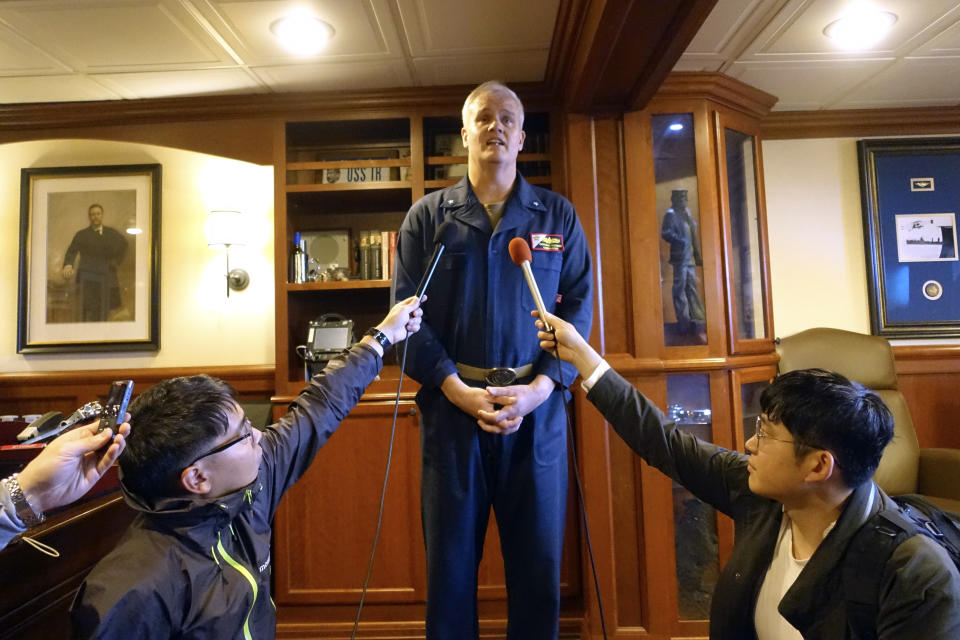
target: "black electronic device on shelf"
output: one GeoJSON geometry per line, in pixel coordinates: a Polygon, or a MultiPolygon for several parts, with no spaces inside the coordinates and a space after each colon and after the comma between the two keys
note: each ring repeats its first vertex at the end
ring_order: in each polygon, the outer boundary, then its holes
{"type": "Polygon", "coordinates": [[[304,362],[304,374],[306,381],[323,369],[327,362],[345,349],[349,348],[354,342],[353,321],[335,313],[326,313],[314,320],[309,322],[306,344],[300,345],[296,348],[297,353],[304,362]]]}

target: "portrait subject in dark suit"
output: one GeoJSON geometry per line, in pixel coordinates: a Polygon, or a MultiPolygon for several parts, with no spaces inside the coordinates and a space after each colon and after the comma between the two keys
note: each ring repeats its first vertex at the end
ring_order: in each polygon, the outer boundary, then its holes
{"type": "Polygon", "coordinates": [[[77,321],[96,322],[107,321],[110,311],[121,307],[121,299],[117,268],[127,249],[127,241],[123,234],[113,228],[103,225],[103,206],[94,203],[87,208],[90,225],[75,234],[65,254],[62,271],[65,280],[69,280],[75,273],[79,304],[77,321]],[[79,254],[79,265],[74,266],[79,254]]]}

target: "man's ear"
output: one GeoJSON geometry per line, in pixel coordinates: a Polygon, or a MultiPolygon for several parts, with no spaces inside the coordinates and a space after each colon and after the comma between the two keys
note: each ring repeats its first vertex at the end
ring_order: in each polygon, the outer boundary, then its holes
{"type": "Polygon", "coordinates": [[[522,130],[521,129],[519,150],[523,150],[524,141],[525,143],[526,134],[524,130],[522,130]]]}
{"type": "Polygon", "coordinates": [[[191,465],[181,472],[180,482],[182,486],[187,492],[198,495],[204,495],[209,493],[211,489],[210,479],[207,472],[199,466],[195,465],[191,465]]]}
{"type": "Polygon", "coordinates": [[[806,461],[807,469],[807,473],[803,479],[807,482],[822,482],[834,477],[839,470],[835,458],[832,453],[826,450],[817,450],[808,454],[806,461]]]}

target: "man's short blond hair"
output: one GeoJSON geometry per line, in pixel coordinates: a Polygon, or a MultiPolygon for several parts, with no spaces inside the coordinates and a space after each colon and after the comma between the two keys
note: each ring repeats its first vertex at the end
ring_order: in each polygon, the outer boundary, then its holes
{"type": "Polygon", "coordinates": [[[492,80],[481,84],[472,90],[465,100],[462,109],[462,119],[463,127],[466,128],[470,108],[473,102],[482,95],[500,93],[508,95],[516,101],[520,108],[520,125],[522,129],[524,118],[524,110],[523,103],[514,91],[500,81],[492,80]]]}

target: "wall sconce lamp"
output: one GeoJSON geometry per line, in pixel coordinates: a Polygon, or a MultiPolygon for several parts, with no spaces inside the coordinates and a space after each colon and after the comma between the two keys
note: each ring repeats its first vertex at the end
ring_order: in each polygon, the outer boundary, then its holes
{"type": "Polygon", "coordinates": [[[205,230],[208,246],[213,249],[224,248],[226,253],[226,272],[227,298],[231,291],[242,291],[248,286],[250,281],[249,274],[243,269],[230,269],[229,262],[229,252],[231,246],[241,246],[246,244],[243,232],[243,216],[241,211],[214,210],[209,212],[205,230]]]}

